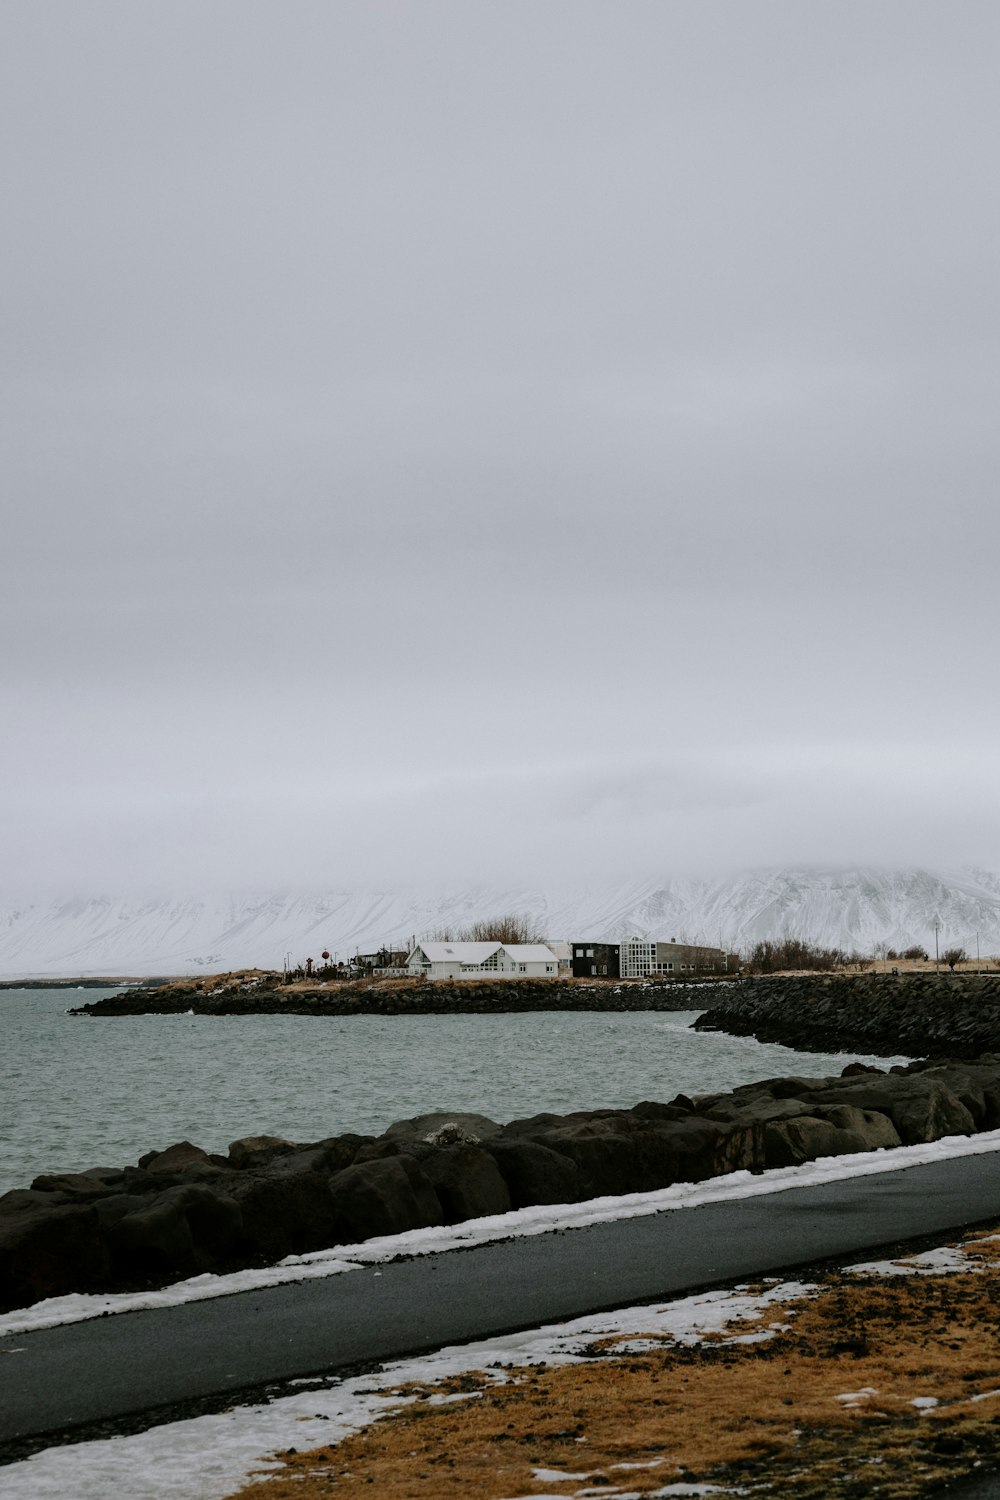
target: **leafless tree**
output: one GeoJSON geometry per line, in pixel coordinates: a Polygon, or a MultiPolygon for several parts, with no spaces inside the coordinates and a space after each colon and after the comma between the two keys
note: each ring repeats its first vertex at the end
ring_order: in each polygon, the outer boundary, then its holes
{"type": "Polygon", "coordinates": [[[757,943],[745,958],[744,967],[747,972],[762,974],[788,970],[828,971],[858,962],[858,955],[847,956],[842,950],[822,948],[796,938],[787,937],[778,941],[764,940],[757,943]]]}
{"type": "Polygon", "coordinates": [[[447,942],[461,941],[472,942],[490,941],[503,943],[520,944],[541,942],[543,938],[532,918],[526,914],[509,913],[475,921],[458,929],[448,926],[439,929],[432,934],[431,940],[447,942]]]}

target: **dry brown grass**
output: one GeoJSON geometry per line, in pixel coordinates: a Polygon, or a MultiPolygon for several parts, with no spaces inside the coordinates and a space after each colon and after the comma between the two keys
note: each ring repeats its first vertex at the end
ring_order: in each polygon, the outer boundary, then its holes
{"type": "Polygon", "coordinates": [[[602,1340],[584,1365],[512,1369],[498,1385],[495,1373],[472,1374],[408,1392],[419,1399],[334,1446],[285,1455],[281,1470],[255,1480],[230,1500],[298,1500],[379,1495],[387,1500],[490,1500],[587,1488],[647,1493],[680,1479],[780,1493],[807,1500],[838,1496],[909,1500],[985,1461],[1000,1464],[1000,1242],[981,1238],[966,1247],[980,1270],[932,1277],[867,1278],[831,1273],[814,1298],[765,1313],[767,1324],[789,1322],[789,1328],[760,1343],[731,1343],[733,1330],[693,1347],[677,1347],[660,1337],[650,1350],[624,1355],[614,1339],[602,1340]],[[535,1467],[588,1477],[557,1482],[532,1478],[535,1467]],[[911,1404],[915,1397],[936,1397],[935,1409],[924,1412],[911,1404]],[[852,1406],[837,1397],[868,1389],[873,1393],[852,1406]],[[437,1393],[461,1398],[443,1406],[427,1399],[437,1393]]]}

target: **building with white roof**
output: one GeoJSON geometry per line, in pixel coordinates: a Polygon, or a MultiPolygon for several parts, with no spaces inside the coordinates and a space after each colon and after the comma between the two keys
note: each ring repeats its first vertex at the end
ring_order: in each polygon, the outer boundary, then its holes
{"type": "Polygon", "coordinates": [[[504,944],[497,942],[428,941],[417,945],[407,958],[407,973],[413,976],[434,979],[473,977],[514,978],[557,977],[559,964],[556,954],[545,944],[504,944]]]}

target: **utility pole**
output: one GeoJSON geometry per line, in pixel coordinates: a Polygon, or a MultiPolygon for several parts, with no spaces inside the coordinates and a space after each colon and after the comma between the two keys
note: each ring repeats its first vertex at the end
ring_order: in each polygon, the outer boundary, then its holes
{"type": "Polygon", "coordinates": [[[939,918],[935,915],[934,922],[935,946],[935,972],[939,975],[939,935],[940,923],[939,918]]]}

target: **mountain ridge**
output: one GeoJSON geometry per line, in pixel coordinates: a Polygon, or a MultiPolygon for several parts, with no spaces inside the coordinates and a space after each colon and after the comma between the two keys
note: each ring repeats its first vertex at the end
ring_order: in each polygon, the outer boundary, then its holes
{"type": "Polygon", "coordinates": [[[723,876],[680,876],[614,885],[542,890],[529,886],[476,886],[457,891],[381,891],[271,892],[231,895],[183,895],[165,899],[85,896],[0,905],[0,978],[106,974],[198,973],[246,967],[280,968],[287,953],[295,963],[326,948],[343,958],[387,944],[398,947],[442,929],[504,912],[525,912],[551,940],[615,940],[628,934],[700,942],[742,951],[761,939],[793,936],[821,945],[870,954],[880,947],[902,948],[916,942],[933,952],[935,918],[941,947],[960,945],[984,955],[1000,953],[1000,872],[980,868],[888,870],[857,868],[751,870],[723,876]]]}

